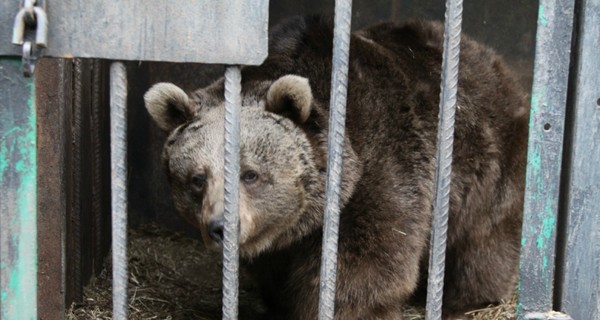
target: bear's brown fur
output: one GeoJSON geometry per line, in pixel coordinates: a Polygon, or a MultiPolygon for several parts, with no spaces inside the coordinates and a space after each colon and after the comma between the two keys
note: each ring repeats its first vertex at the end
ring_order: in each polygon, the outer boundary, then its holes
{"type": "MultiPolygon", "coordinates": [[[[346,131],[341,207],[335,319],[400,319],[402,306],[426,282],[434,177],[443,29],[441,24],[416,20],[400,24],[385,23],[352,33],[351,42],[346,131]]],[[[243,68],[242,78],[240,215],[241,219],[240,248],[243,260],[256,277],[263,291],[271,319],[315,319],[317,315],[327,149],[327,131],[332,49],[332,24],[329,18],[305,17],[291,19],[277,26],[270,34],[269,57],[261,66],[243,68]]],[[[510,295],[515,287],[521,225],[528,109],[524,94],[500,57],[489,49],[464,36],[462,42],[456,122],[444,298],[445,312],[455,312],[495,302],[510,295]]],[[[158,84],[145,97],[148,110],[158,125],[171,132],[164,149],[164,160],[178,210],[201,230],[206,244],[213,247],[220,241],[223,210],[223,79],[188,95],[173,85],[158,84]]]]}

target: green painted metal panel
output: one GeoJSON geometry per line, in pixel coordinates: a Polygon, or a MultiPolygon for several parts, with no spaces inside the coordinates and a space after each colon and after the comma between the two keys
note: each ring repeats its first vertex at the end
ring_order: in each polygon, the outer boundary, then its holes
{"type": "Polygon", "coordinates": [[[22,78],[21,60],[12,58],[0,58],[0,211],[0,271],[1,305],[0,316],[1,320],[37,319],[36,291],[37,287],[37,242],[36,219],[36,126],[35,91],[33,78],[22,78]]]}
{"type": "Polygon", "coordinates": [[[536,49],[529,129],[528,162],[527,167],[520,269],[518,315],[519,319],[536,319],[531,313],[544,313],[552,310],[553,306],[556,235],[564,132],[572,29],[574,12],[574,1],[541,0],[539,4],[536,41],[536,49]]]}
{"type": "Polygon", "coordinates": [[[572,102],[573,114],[571,152],[566,154],[566,160],[569,164],[570,172],[566,179],[567,189],[565,210],[567,217],[565,226],[563,268],[564,274],[558,283],[560,291],[560,310],[567,313],[575,319],[600,320],[600,150],[600,61],[598,52],[600,47],[600,0],[582,0],[579,12],[578,40],[575,53],[573,72],[573,97],[572,102]]]}

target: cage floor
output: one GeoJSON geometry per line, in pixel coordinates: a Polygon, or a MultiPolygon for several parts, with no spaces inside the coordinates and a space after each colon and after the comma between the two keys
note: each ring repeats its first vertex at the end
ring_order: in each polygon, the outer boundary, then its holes
{"type": "MultiPolygon", "coordinates": [[[[137,230],[130,230],[128,251],[129,267],[129,319],[136,320],[164,319],[168,320],[185,319],[196,319],[207,320],[220,319],[221,311],[221,255],[206,251],[202,243],[186,236],[163,229],[154,225],[147,225],[137,230]]],[[[84,290],[84,301],[79,304],[73,304],[67,312],[66,320],[93,319],[112,320],[111,272],[110,263],[106,262],[106,268],[84,290]]],[[[247,276],[242,272],[240,280],[239,307],[240,319],[256,319],[264,310],[256,288],[247,276]]],[[[515,318],[515,299],[500,305],[469,312],[469,318],[477,320],[506,320],[515,318]]],[[[416,307],[406,307],[404,316],[405,320],[415,320],[424,319],[424,309],[416,307]]]]}

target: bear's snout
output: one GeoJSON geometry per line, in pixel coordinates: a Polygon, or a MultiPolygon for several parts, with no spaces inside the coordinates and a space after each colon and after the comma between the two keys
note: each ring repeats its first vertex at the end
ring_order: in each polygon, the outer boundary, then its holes
{"type": "Polygon", "coordinates": [[[222,244],[223,240],[224,220],[223,215],[220,215],[219,217],[211,219],[208,224],[208,232],[210,237],[216,242],[220,244],[222,244]]]}

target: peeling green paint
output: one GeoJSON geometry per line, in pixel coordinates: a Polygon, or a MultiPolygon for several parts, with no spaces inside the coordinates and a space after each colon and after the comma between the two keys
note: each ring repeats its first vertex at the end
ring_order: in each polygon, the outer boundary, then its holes
{"type": "Polygon", "coordinates": [[[528,164],[530,165],[529,169],[533,171],[532,172],[531,175],[536,176],[538,176],[541,169],[541,157],[540,153],[539,146],[536,146],[533,150],[533,151],[530,158],[529,157],[528,164]]]}
{"type": "Polygon", "coordinates": [[[548,260],[547,256],[543,256],[542,263],[542,271],[545,271],[547,269],[548,265],[548,260]]]}
{"type": "MultiPolygon", "coordinates": [[[[543,187],[542,176],[540,173],[542,168],[542,159],[540,147],[539,145],[536,145],[531,153],[528,157],[528,170],[531,172],[527,176],[528,181],[532,179],[530,178],[535,178],[535,181],[533,181],[533,185],[535,185],[539,187],[543,187]]],[[[534,199],[538,199],[542,195],[539,193],[534,193],[529,195],[534,199]]],[[[527,182],[531,184],[531,181],[527,182]]]]}
{"type": "Polygon", "coordinates": [[[529,125],[532,129],[537,123],[539,117],[542,113],[543,107],[547,105],[547,91],[545,87],[541,86],[542,87],[537,87],[533,88],[531,96],[531,103],[530,114],[529,125]]]}
{"type": "Polygon", "coordinates": [[[546,17],[544,12],[544,8],[542,4],[539,5],[538,14],[538,20],[539,24],[545,27],[548,25],[548,21],[546,17]]]}
{"type": "Polygon", "coordinates": [[[3,226],[1,260],[0,268],[2,273],[1,284],[1,319],[37,319],[37,234],[36,221],[37,215],[36,190],[37,186],[36,153],[36,116],[34,80],[22,78],[20,59],[0,58],[0,113],[0,190],[0,203],[3,226]]]}
{"type": "Polygon", "coordinates": [[[13,153],[14,145],[8,145],[3,141],[6,141],[8,137],[12,135],[17,133],[20,129],[15,127],[10,129],[5,132],[1,132],[2,142],[0,145],[0,184],[3,180],[4,174],[9,166],[8,155],[13,153]]]}
{"type": "MultiPolygon", "coordinates": [[[[540,100],[542,93],[533,91],[535,92],[532,92],[531,101],[531,115],[534,115],[539,113],[540,105],[540,100]]],[[[532,120],[530,116],[530,124],[532,124],[531,120],[532,120]]]]}
{"type": "Polygon", "coordinates": [[[542,227],[541,231],[538,236],[537,242],[538,248],[544,247],[545,241],[552,238],[555,230],[556,220],[556,216],[552,207],[553,199],[547,198],[543,213],[539,214],[541,215],[542,227]]]}
{"type": "MultiPolygon", "coordinates": [[[[527,161],[527,172],[526,177],[528,186],[533,186],[532,192],[527,193],[526,197],[527,197],[526,201],[536,201],[541,199],[547,195],[545,195],[542,171],[542,157],[541,146],[538,144],[532,144],[528,150],[527,161]]],[[[534,129],[538,122],[538,118],[542,111],[543,106],[545,105],[546,91],[544,87],[535,87],[532,93],[531,100],[531,113],[529,126],[534,129]]],[[[528,240],[526,235],[534,235],[538,233],[535,227],[530,224],[528,228],[524,230],[521,240],[521,246],[525,246],[528,240]]],[[[544,239],[537,238],[536,245],[539,248],[543,247],[544,239]]],[[[538,218],[540,218],[540,214],[538,211],[538,218]]],[[[526,216],[525,220],[530,220],[526,216]]]]}

